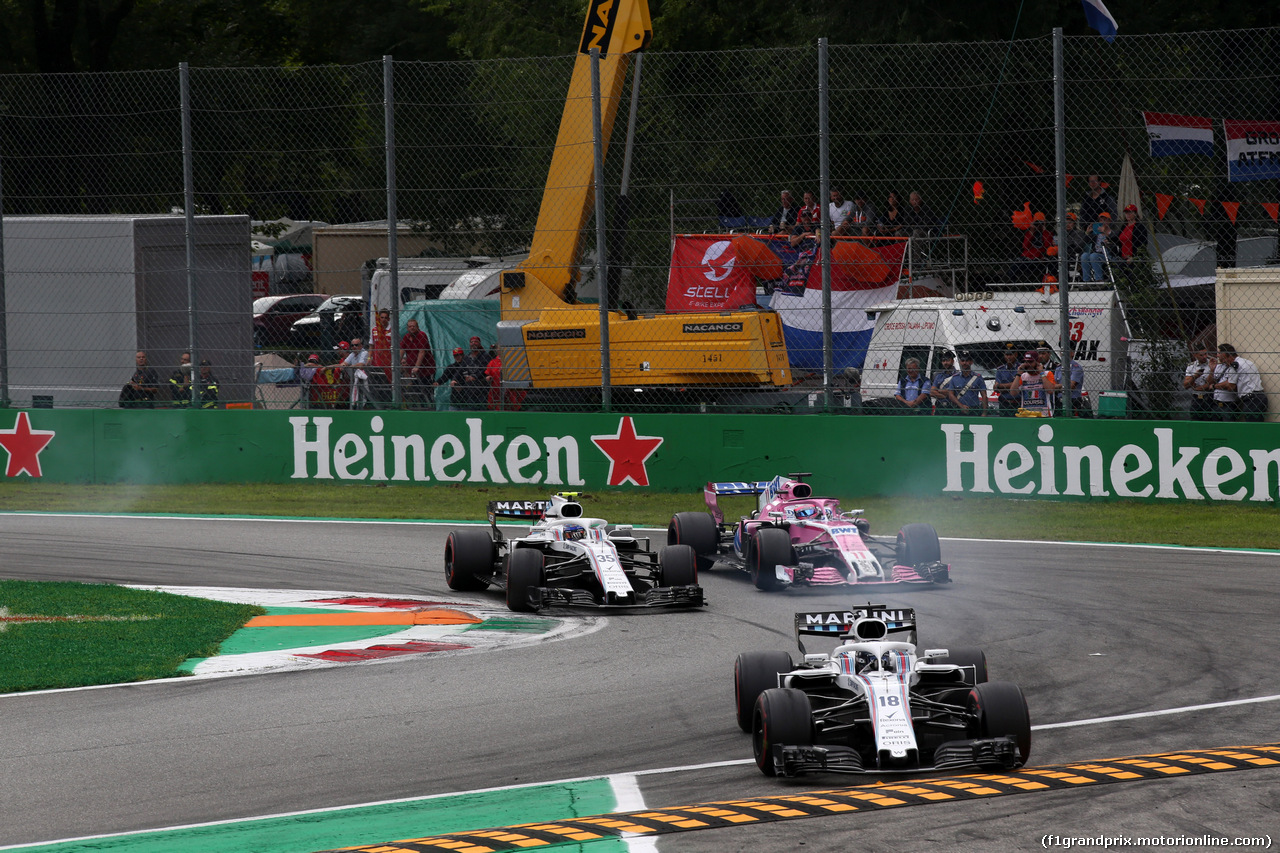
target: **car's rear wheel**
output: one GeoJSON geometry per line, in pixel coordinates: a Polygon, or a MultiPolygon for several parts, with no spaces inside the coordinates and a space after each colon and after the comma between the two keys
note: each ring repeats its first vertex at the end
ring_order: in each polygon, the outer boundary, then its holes
{"type": "Polygon", "coordinates": [[[748,566],[753,582],[758,589],[768,591],[775,589],[779,586],[775,566],[780,565],[791,565],[793,561],[790,536],[787,531],[779,528],[761,528],[753,535],[748,566]]]}
{"type": "Polygon", "coordinates": [[[694,549],[687,545],[677,544],[663,547],[658,553],[659,585],[668,587],[697,585],[697,562],[694,549]]]}
{"type": "Polygon", "coordinates": [[[459,591],[474,591],[486,588],[494,570],[494,542],[488,530],[468,529],[451,531],[446,541],[445,552],[445,569],[447,585],[452,589],[459,591]]]}
{"type": "Polygon", "coordinates": [[[668,528],[668,545],[685,544],[691,546],[697,556],[700,569],[709,569],[713,566],[717,555],[719,532],[714,519],[710,514],[702,512],[683,512],[673,515],[668,528]]]}
{"type": "Polygon", "coordinates": [[[752,731],[754,756],[758,768],[767,776],[777,775],[772,753],[774,745],[808,746],[814,743],[814,722],[808,698],[804,692],[794,688],[776,688],[764,691],[758,698],[754,710],[752,731]]]}
{"type": "Polygon", "coordinates": [[[509,609],[518,612],[533,612],[535,608],[529,603],[529,590],[543,585],[544,563],[543,553],[535,548],[514,548],[508,556],[507,565],[506,600],[509,609]]]}
{"type": "Polygon", "coordinates": [[[930,661],[934,663],[950,664],[965,667],[973,667],[973,670],[964,670],[964,680],[971,685],[981,684],[987,682],[989,678],[986,658],[983,650],[976,647],[951,647],[946,656],[930,661]]]}
{"type": "Polygon", "coordinates": [[[790,655],[783,651],[742,652],[736,659],[734,669],[734,682],[737,725],[745,732],[751,732],[756,701],[762,692],[779,686],[778,675],[791,671],[794,667],[790,655]]]}
{"type": "Polygon", "coordinates": [[[937,562],[941,560],[940,545],[936,531],[930,523],[911,523],[903,526],[898,533],[897,542],[897,559],[899,565],[914,566],[923,563],[937,562]]]}
{"type": "Polygon", "coordinates": [[[967,709],[976,716],[974,737],[1012,737],[1017,744],[1020,755],[1020,765],[1028,762],[1031,745],[1031,727],[1027,705],[1021,689],[1015,683],[1002,681],[978,683],[970,690],[967,709]]]}

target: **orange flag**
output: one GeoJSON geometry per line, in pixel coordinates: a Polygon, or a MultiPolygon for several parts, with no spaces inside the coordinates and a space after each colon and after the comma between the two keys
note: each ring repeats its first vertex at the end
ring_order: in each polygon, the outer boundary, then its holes
{"type": "Polygon", "coordinates": [[[983,200],[984,194],[984,186],[982,181],[975,181],[973,185],[973,193],[974,203],[976,204],[983,200]]]}
{"type": "Polygon", "coordinates": [[[1231,202],[1223,201],[1221,203],[1224,210],[1234,225],[1236,223],[1240,202],[1231,202]]]}
{"type": "Polygon", "coordinates": [[[1069,189],[1074,176],[1069,173],[1065,173],[1065,188],[1069,189]]]}
{"type": "Polygon", "coordinates": [[[1280,212],[1280,203],[1273,202],[1269,203],[1263,202],[1261,205],[1275,222],[1276,221],[1280,212]]]}
{"type": "Polygon", "coordinates": [[[1193,204],[1202,215],[1204,214],[1205,204],[1205,199],[1188,198],[1188,201],[1193,204]]]}
{"type": "Polygon", "coordinates": [[[1165,217],[1173,199],[1173,196],[1169,194],[1155,193],[1158,217],[1162,221],[1165,217]]]}

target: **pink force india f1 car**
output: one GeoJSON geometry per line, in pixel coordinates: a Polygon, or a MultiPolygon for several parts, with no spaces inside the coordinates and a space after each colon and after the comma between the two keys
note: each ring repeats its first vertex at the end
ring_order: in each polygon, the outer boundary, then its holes
{"type": "Polygon", "coordinates": [[[939,540],[933,526],[925,523],[907,524],[898,532],[895,547],[872,538],[861,509],[842,511],[836,498],[814,498],[810,484],[801,481],[810,474],[802,473],[776,477],[768,482],[709,482],[703,491],[709,512],[681,512],[673,516],[668,527],[668,544],[687,544],[695,550],[701,568],[709,568],[720,560],[748,572],[757,588],[767,591],[796,585],[811,586],[854,585],[861,587],[919,588],[950,584],[950,566],[941,560],[939,540]],[[758,495],[758,508],[731,526],[727,524],[717,498],[728,495],[758,495]]]}

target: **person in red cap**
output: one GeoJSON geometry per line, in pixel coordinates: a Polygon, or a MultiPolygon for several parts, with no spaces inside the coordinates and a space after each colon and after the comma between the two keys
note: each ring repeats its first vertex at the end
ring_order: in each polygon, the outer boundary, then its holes
{"type": "Polygon", "coordinates": [[[371,395],[376,402],[384,404],[391,402],[392,333],[390,327],[391,312],[385,307],[378,310],[370,334],[370,344],[369,371],[371,395]]]}
{"type": "Polygon", "coordinates": [[[1024,356],[1021,373],[1015,378],[1010,388],[1010,394],[1020,400],[1020,409],[1035,413],[1042,417],[1049,417],[1053,415],[1052,392],[1059,388],[1051,371],[1043,371],[1036,351],[1027,351],[1024,356]]]}

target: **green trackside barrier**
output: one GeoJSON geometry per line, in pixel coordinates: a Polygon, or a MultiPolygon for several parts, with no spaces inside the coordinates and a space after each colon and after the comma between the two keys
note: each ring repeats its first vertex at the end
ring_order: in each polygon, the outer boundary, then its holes
{"type": "Polygon", "coordinates": [[[7,453],[6,478],[39,478],[66,483],[337,482],[528,484],[556,487],[698,490],[708,481],[760,480],[782,473],[809,471],[816,490],[875,495],[1000,495],[1059,500],[1150,499],[1273,502],[1280,498],[1280,429],[1268,423],[812,415],[580,414],[477,412],[82,410],[0,410],[0,444],[7,453]]]}

